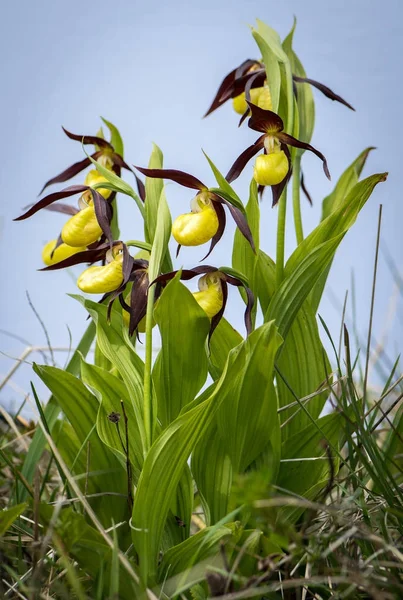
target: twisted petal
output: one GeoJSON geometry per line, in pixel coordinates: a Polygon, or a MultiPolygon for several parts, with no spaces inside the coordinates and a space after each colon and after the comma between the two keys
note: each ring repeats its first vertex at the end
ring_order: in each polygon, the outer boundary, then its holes
{"type": "Polygon", "coordinates": [[[219,87],[215,96],[209,108],[205,114],[204,117],[208,116],[210,114],[225,102],[231,95],[233,86],[236,80],[240,78],[246,71],[256,63],[256,61],[251,59],[246,59],[243,63],[226,75],[219,87]],[[231,91],[229,96],[227,95],[229,90],[231,91]],[[221,99],[224,95],[225,99],[221,99]]]}
{"type": "Polygon", "coordinates": [[[53,264],[47,267],[40,269],[40,271],[45,271],[56,270],[73,266],[78,265],[76,264],[91,263],[89,264],[105,259],[105,255],[109,248],[109,244],[100,244],[97,248],[82,250],[77,248],[78,252],[69,257],[62,260],[56,264],[53,264]]]}
{"type": "MultiPolygon", "coordinates": [[[[56,176],[47,181],[43,187],[39,195],[41,195],[46,188],[50,185],[57,183],[62,183],[70,179],[76,175],[81,172],[91,164],[91,161],[89,157],[87,157],[80,161],[75,163],[66,169],[56,176]]],[[[102,152],[96,152],[90,156],[92,159],[97,160],[102,152]]]]}
{"type": "Polygon", "coordinates": [[[114,149],[111,143],[101,137],[84,135],[74,134],[66,129],[67,128],[62,127],[63,131],[69,138],[73,140],[78,141],[85,145],[95,145],[101,148],[107,148],[113,151],[114,149]]]}
{"type": "Polygon", "coordinates": [[[202,190],[207,190],[207,187],[198,179],[190,174],[180,170],[170,169],[153,169],[143,168],[136,166],[134,167],[143,174],[148,177],[154,178],[167,179],[171,180],[185,187],[193,189],[202,190]]]}
{"type": "Polygon", "coordinates": [[[208,253],[203,257],[202,261],[204,261],[210,254],[216,245],[220,240],[222,236],[225,229],[226,221],[226,216],[225,211],[220,203],[213,202],[213,207],[216,213],[218,220],[219,225],[217,230],[214,236],[212,237],[210,247],[208,253]]]}
{"type": "Polygon", "coordinates": [[[352,110],[355,111],[355,108],[340,96],[334,93],[330,88],[319,82],[310,78],[300,77],[296,75],[293,75],[293,81],[300,83],[307,83],[318,89],[320,91],[328,98],[332,100],[340,103],[352,110]]]}
{"type": "Polygon", "coordinates": [[[242,152],[232,165],[226,176],[226,180],[230,183],[237,179],[242,172],[246,165],[252,157],[256,155],[259,151],[263,149],[264,145],[264,140],[265,136],[263,135],[252,145],[242,152]]]}
{"type": "Polygon", "coordinates": [[[79,193],[82,193],[89,189],[88,186],[80,185],[72,185],[59,192],[54,193],[50,194],[36,203],[27,211],[22,215],[14,219],[14,221],[19,221],[28,218],[43,208],[47,208],[49,205],[58,200],[72,196],[79,193]]]}
{"type": "Polygon", "coordinates": [[[310,144],[301,141],[286,133],[282,132],[275,135],[279,140],[285,144],[295,147],[311,151],[322,160],[323,164],[323,169],[329,181],[331,178],[326,159],[324,155],[310,144]]]}

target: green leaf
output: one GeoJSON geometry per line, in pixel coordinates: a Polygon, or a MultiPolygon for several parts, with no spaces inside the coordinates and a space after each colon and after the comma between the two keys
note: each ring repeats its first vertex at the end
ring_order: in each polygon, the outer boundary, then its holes
{"type": "Polygon", "coordinates": [[[209,320],[189,291],[179,280],[180,272],[166,287],[160,298],[154,311],[154,317],[159,327],[161,335],[161,350],[156,360],[152,374],[158,402],[158,415],[163,427],[167,425],[176,418],[184,407],[193,400],[205,382],[207,375],[207,359],[205,344],[210,326],[209,320]]]}
{"type": "Polygon", "coordinates": [[[291,275],[284,279],[280,286],[276,291],[272,298],[265,315],[265,322],[274,319],[281,335],[285,339],[302,305],[306,299],[320,275],[332,259],[340,242],[345,235],[341,233],[338,237],[331,239],[310,251],[308,255],[304,257],[294,270],[291,275]]]}
{"type": "Polygon", "coordinates": [[[146,457],[135,496],[132,520],[132,535],[134,545],[140,559],[140,570],[144,583],[154,583],[156,579],[158,557],[166,518],[187,461],[197,442],[210,425],[221,403],[226,397],[226,389],[237,375],[237,357],[247,353],[247,342],[243,342],[229,353],[226,364],[220,379],[207,399],[182,414],[166,428],[154,442],[146,457]]]}
{"type": "Polygon", "coordinates": [[[123,401],[128,420],[129,457],[133,468],[133,474],[134,484],[138,479],[143,463],[143,454],[140,436],[136,424],[136,420],[129,394],[125,385],[122,380],[101,368],[82,361],[81,372],[84,383],[91,387],[100,400],[100,404],[96,420],[97,430],[100,439],[119,456],[123,465],[127,459],[122,447],[121,439],[125,442],[125,429],[121,403],[123,401]],[[112,413],[118,413],[121,417],[119,424],[119,432],[116,424],[110,421],[107,417],[112,413]]]}
{"type": "MultiPolygon", "coordinates": [[[[157,223],[158,208],[164,184],[162,179],[152,178],[146,177],[145,182],[145,190],[146,194],[145,207],[145,221],[144,225],[145,229],[145,237],[146,241],[152,244],[154,240],[157,223]]],[[[153,144],[153,149],[150,158],[148,166],[149,169],[163,169],[163,154],[159,147],[155,144],[153,144]]]]}
{"type": "Polygon", "coordinates": [[[107,307],[93,301],[82,298],[84,297],[72,295],[72,297],[78,300],[87,310],[96,324],[97,340],[99,347],[102,352],[111,362],[120,374],[128,390],[137,425],[144,449],[145,447],[145,434],[143,418],[143,397],[144,363],[136,353],[127,335],[126,329],[123,325],[120,311],[112,309],[110,321],[107,320],[107,307]]]}
{"type": "MultiPolygon", "coordinates": [[[[291,327],[285,342],[280,351],[276,364],[282,376],[277,376],[277,388],[280,408],[296,402],[294,394],[300,399],[314,393],[320,385],[326,382],[326,374],[330,374],[331,368],[320,338],[314,312],[306,300],[297,315],[291,327]],[[284,382],[283,377],[294,393],[292,393],[284,382]]],[[[282,440],[300,431],[311,422],[307,414],[297,405],[280,413],[280,419],[283,424],[294,415],[287,425],[282,428],[282,440]]],[[[328,396],[328,390],[303,404],[313,418],[319,417],[328,396]]]]}
{"type": "Polygon", "coordinates": [[[209,371],[212,378],[216,380],[220,377],[225,367],[228,355],[231,350],[240,344],[243,340],[242,336],[235,330],[225,318],[222,318],[214,332],[210,342],[209,371]]]}
{"type": "MultiPolygon", "coordinates": [[[[47,444],[46,439],[41,428],[38,427],[31,442],[21,470],[22,474],[30,484],[33,480],[34,474],[38,463],[47,444]]],[[[95,336],[96,329],[94,323],[91,322],[87,328],[68,364],[65,371],[75,375],[79,374],[80,366],[80,359],[81,355],[85,357],[90,349],[95,336]]],[[[55,424],[60,411],[60,407],[52,395],[44,409],[44,415],[50,432],[55,424]]],[[[28,491],[18,481],[17,486],[18,498],[25,501],[28,491]]]]}
{"type": "Polygon", "coordinates": [[[172,270],[172,264],[169,255],[168,245],[171,233],[171,228],[172,226],[170,213],[166,199],[164,187],[161,191],[160,197],[157,208],[157,217],[150,258],[148,271],[150,282],[154,280],[160,273],[164,263],[164,271],[168,271],[172,270]]]}
{"type": "Polygon", "coordinates": [[[124,146],[122,138],[119,131],[115,125],[105,119],[105,118],[101,117],[102,120],[108,128],[110,132],[111,136],[110,142],[114,148],[115,152],[122,157],[124,156],[124,146]]]}
{"type": "Polygon", "coordinates": [[[218,184],[219,188],[210,188],[210,191],[214,192],[222,196],[231,204],[241,210],[244,215],[245,213],[245,209],[242,202],[232,187],[221,173],[214,164],[204,151],[203,152],[212,170],[218,184]]]}
{"type": "Polygon", "coordinates": [[[191,468],[201,500],[207,525],[215,524],[228,514],[228,506],[232,483],[232,465],[223,441],[218,431],[217,424],[213,422],[203,436],[196,446],[192,454],[191,468]]]}
{"type": "MultiPolygon", "coordinates": [[[[310,143],[314,129],[315,117],[315,107],[313,94],[311,85],[304,83],[296,83],[298,93],[296,97],[298,120],[298,139],[310,143]]],[[[306,77],[306,73],[302,64],[292,47],[294,34],[296,25],[296,21],[294,18],[294,23],[290,32],[283,42],[282,46],[289,59],[291,67],[292,73],[300,77],[306,77]]],[[[297,151],[302,154],[304,150],[297,151]]],[[[294,135],[297,134],[294,127],[294,135]]]]}
{"type": "Polygon", "coordinates": [[[274,387],[273,376],[274,360],[282,340],[273,321],[260,327],[250,335],[243,345],[244,351],[239,353],[235,361],[236,368],[234,378],[220,391],[221,406],[217,414],[218,429],[226,450],[230,457],[235,472],[242,472],[258,456],[267,445],[278,419],[277,410],[277,398],[274,387]]]}
{"type": "MultiPolygon", "coordinates": [[[[257,184],[253,178],[250,185],[250,191],[249,200],[246,206],[246,214],[251,231],[255,246],[256,253],[254,253],[249,243],[237,228],[235,232],[232,256],[232,267],[245,275],[254,294],[256,300],[253,309],[253,322],[256,317],[258,290],[257,264],[259,260],[259,239],[260,213],[257,184]]],[[[245,301],[245,292],[239,288],[242,295],[245,301]]]]}
{"type": "Polygon", "coordinates": [[[256,274],[255,278],[257,289],[257,294],[262,311],[265,314],[276,289],[276,283],[275,262],[266,254],[261,250],[259,250],[256,268],[256,274]]]}
{"type": "Polygon", "coordinates": [[[0,538],[4,535],[9,528],[15,521],[24,511],[28,505],[28,504],[24,502],[14,506],[8,509],[4,509],[0,511],[0,538]]]}
{"type": "Polygon", "coordinates": [[[146,242],[135,240],[130,240],[125,242],[128,247],[135,247],[150,253],[152,248],[152,245],[146,242]]]}
{"type": "Polygon", "coordinates": [[[267,83],[269,87],[271,95],[273,111],[277,113],[278,112],[281,86],[281,74],[278,57],[271,47],[270,43],[257,29],[252,29],[252,34],[260,50],[264,64],[266,69],[267,83]]]}
{"type": "Polygon", "coordinates": [[[220,542],[229,540],[232,536],[232,532],[230,528],[223,526],[221,527],[209,527],[200,531],[185,541],[169,550],[164,556],[158,570],[158,581],[164,582],[163,590],[169,597],[174,596],[181,590],[183,591],[205,578],[205,574],[207,566],[224,567],[221,555],[219,556],[220,542]]]}

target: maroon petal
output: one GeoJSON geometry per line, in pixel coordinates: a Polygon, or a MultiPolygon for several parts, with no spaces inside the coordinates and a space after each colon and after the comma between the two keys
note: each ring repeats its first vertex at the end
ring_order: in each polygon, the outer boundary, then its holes
{"type": "Polygon", "coordinates": [[[307,83],[318,89],[320,91],[328,98],[334,101],[336,101],[344,105],[350,109],[355,111],[354,107],[346,101],[340,96],[334,93],[330,88],[319,82],[311,79],[297,76],[293,74],[293,81],[300,83],[307,83]]]}
{"type": "MultiPolygon", "coordinates": [[[[202,275],[208,273],[217,272],[218,268],[207,265],[200,265],[202,266],[197,266],[191,269],[182,269],[181,274],[181,280],[190,280],[198,275],[202,275]]],[[[175,277],[179,270],[176,270],[171,272],[163,274],[154,279],[150,284],[150,286],[156,283],[165,283],[171,280],[175,277]]]]}
{"type": "Polygon", "coordinates": [[[123,284],[121,285],[125,285],[129,280],[131,276],[134,264],[134,260],[132,256],[130,255],[127,247],[126,244],[122,243],[123,253],[123,262],[122,266],[123,276],[123,284]]]}
{"type": "Polygon", "coordinates": [[[284,152],[287,158],[289,166],[288,172],[285,178],[279,184],[271,186],[272,194],[272,207],[276,206],[285,188],[290,180],[292,173],[292,168],[290,152],[286,144],[281,143],[281,148],[284,152]]]}
{"type": "MultiPolygon", "coordinates": [[[[250,91],[256,82],[257,79],[259,79],[259,85],[261,85],[261,76],[259,73],[255,73],[252,77],[249,78],[246,84],[245,89],[245,97],[247,102],[251,102],[250,91]]],[[[248,108],[245,112],[240,119],[238,126],[239,128],[251,112],[250,111],[249,106],[248,108]]]]}
{"type": "Polygon", "coordinates": [[[251,333],[252,329],[252,311],[254,303],[254,296],[252,291],[249,287],[245,286],[244,286],[247,296],[247,305],[244,316],[244,320],[246,329],[248,335],[251,333]]]}
{"type": "Polygon", "coordinates": [[[50,258],[53,259],[54,252],[55,252],[57,248],[61,246],[63,243],[63,241],[61,235],[60,233],[57,239],[56,243],[50,255],[50,258]]]}
{"type": "Polygon", "coordinates": [[[254,241],[252,235],[249,225],[245,216],[239,209],[228,202],[225,202],[232,215],[238,228],[242,234],[247,240],[250,244],[253,252],[256,252],[255,247],[254,241]]]}
{"type": "Polygon", "coordinates": [[[177,245],[176,256],[175,254],[176,258],[178,258],[179,253],[182,246],[183,245],[179,244],[177,245]]]}
{"type": "MultiPolygon", "coordinates": [[[[77,207],[70,205],[62,203],[56,203],[58,204],[53,204],[47,207],[45,207],[45,210],[48,210],[53,212],[57,212],[70,215],[76,215],[79,210],[77,207]]],[[[32,203],[24,207],[24,211],[25,210],[35,205],[32,203]]]]}
{"type": "Polygon", "coordinates": [[[82,251],[77,253],[70,257],[63,260],[58,263],[39,269],[41,271],[45,271],[56,270],[73,266],[78,264],[87,263],[91,264],[99,261],[105,258],[106,253],[109,248],[109,244],[104,244],[95,249],[82,251]]]}
{"type": "Polygon", "coordinates": [[[112,219],[113,214],[113,210],[111,205],[97,190],[90,188],[93,199],[95,214],[97,221],[103,232],[109,242],[110,247],[112,247],[113,237],[110,226],[112,219]]]}
{"type": "Polygon", "coordinates": [[[82,193],[90,188],[88,186],[80,185],[72,185],[59,192],[54,193],[50,194],[36,203],[27,211],[22,215],[14,219],[14,221],[19,221],[28,218],[40,210],[47,207],[54,202],[58,200],[72,196],[79,193],[82,193]]]}
{"type": "Polygon", "coordinates": [[[204,261],[210,254],[216,245],[220,240],[223,234],[225,228],[226,222],[226,214],[222,204],[217,202],[213,202],[212,204],[218,218],[219,224],[218,230],[211,240],[210,247],[208,253],[200,260],[204,261]]]}
{"type": "Polygon", "coordinates": [[[135,177],[137,186],[138,193],[140,198],[143,202],[144,204],[146,195],[145,192],[145,186],[144,184],[136,174],[135,173],[135,177]]]}
{"type": "Polygon", "coordinates": [[[237,179],[242,172],[246,165],[252,157],[256,155],[264,146],[264,140],[265,136],[263,135],[252,145],[250,146],[239,155],[228,172],[226,176],[226,180],[230,183],[237,179]]]}
{"type": "Polygon", "coordinates": [[[325,156],[319,151],[311,145],[301,141],[288,134],[282,132],[277,135],[278,139],[284,143],[291,146],[308,150],[312,152],[322,160],[323,164],[323,168],[326,175],[330,181],[331,178],[327,163],[325,156]]]}
{"type": "Polygon", "coordinates": [[[309,192],[308,191],[306,187],[303,173],[301,172],[301,180],[300,185],[301,183],[301,188],[308,201],[311,205],[312,207],[313,203],[313,202],[309,192]]]}
{"type": "Polygon", "coordinates": [[[232,87],[225,92],[222,97],[222,101],[226,101],[230,98],[234,98],[244,92],[247,84],[251,78],[254,78],[253,84],[250,86],[253,88],[257,87],[261,87],[264,82],[266,78],[266,74],[265,69],[255,71],[251,71],[235,81],[232,87]]]}
{"type": "MultiPolygon", "coordinates": [[[[47,181],[41,190],[39,195],[41,195],[46,188],[50,185],[57,183],[62,183],[70,179],[76,175],[81,172],[91,164],[90,158],[86,156],[86,158],[72,165],[56,176],[47,181]]],[[[100,156],[100,152],[96,152],[90,157],[95,160],[100,156]]]]}
{"type": "Polygon", "coordinates": [[[147,310],[147,300],[149,284],[148,275],[146,271],[139,271],[133,281],[133,286],[131,292],[129,334],[132,335],[136,330],[140,322],[146,314],[147,310]]]}
{"type": "Polygon", "coordinates": [[[221,285],[223,297],[223,304],[219,312],[212,318],[211,323],[208,339],[208,343],[209,343],[214,331],[218,325],[224,313],[227,301],[228,295],[228,288],[227,284],[225,280],[221,279],[221,285]]]}
{"type": "Polygon", "coordinates": [[[284,129],[284,125],[282,120],[279,115],[272,111],[263,109],[248,101],[251,112],[251,116],[248,122],[248,126],[252,129],[260,132],[276,134],[284,129]]]}
{"type": "Polygon", "coordinates": [[[68,137],[73,140],[78,141],[85,145],[95,145],[101,148],[107,148],[113,151],[113,146],[106,140],[97,136],[91,136],[74,134],[70,132],[63,127],[62,128],[63,130],[68,137]]]}
{"type": "Polygon", "coordinates": [[[228,98],[222,100],[221,98],[226,91],[233,86],[234,82],[248,69],[256,63],[256,61],[249,59],[247,59],[238,67],[232,71],[225,77],[220,85],[211,105],[205,114],[204,117],[208,116],[210,114],[225,102],[228,98]]]}
{"type": "Polygon", "coordinates": [[[168,179],[173,181],[183,186],[188,188],[202,190],[206,190],[207,188],[200,180],[193,176],[187,173],[180,170],[170,169],[155,169],[141,168],[137,166],[134,167],[147,177],[155,178],[168,179]]]}

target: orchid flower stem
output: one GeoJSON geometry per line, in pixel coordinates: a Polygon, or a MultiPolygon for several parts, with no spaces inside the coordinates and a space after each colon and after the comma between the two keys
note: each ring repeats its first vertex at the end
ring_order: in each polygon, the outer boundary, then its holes
{"type": "Polygon", "coordinates": [[[301,171],[300,167],[301,163],[301,156],[297,155],[294,162],[293,171],[293,185],[292,189],[293,197],[293,205],[294,221],[297,244],[298,245],[303,241],[304,237],[303,232],[303,228],[301,212],[300,199],[300,189],[301,171]]]}
{"type": "Polygon", "coordinates": [[[276,253],[276,287],[279,288],[284,276],[284,265],[285,243],[286,214],[287,196],[287,187],[285,187],[278,204],[277,238],[276,253]]]}
{"type": "Polygon", "coordinates": [[[145,455],[147,453],[152,443],[152,413],[153,409],[152,402],[152,384],[151,380],[152,358],[152,339],[153,313],[155,293],[155,285],[149,288],[148,294],[146,318],[146,331],[145,354],[144,385],[144,422],[146,441],[145,455]]]}

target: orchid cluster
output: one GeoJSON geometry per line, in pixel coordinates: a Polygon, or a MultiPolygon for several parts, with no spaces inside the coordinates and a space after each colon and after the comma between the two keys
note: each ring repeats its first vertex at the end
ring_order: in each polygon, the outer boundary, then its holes
{"type": "MultiPolygon", "coordinates": [[[[82,292],[102,295],[100,302],[108,301],[108,316],[115,300],[119,300],[130,335],[144,331],[149,285],[156,284],[155,302],[163,287],[177,272],[162,273],[153,281],[148,281],[149,252],[142,250],[133,259],[125,242],[114,239],[111,226],[116,193],[107,176],[108,171],[120,177],[122,168],[131,172],[135,176],[139,196],[143,203],[147,203],[144,184],[109,140],[104,139],[102,131],[96,136],[74,134],[63,128],[66,135],[84,146],[94,145],[94,153],[67,168],[44,185],[42,192],[51,184],[63,183],[91,166],[82,184],[75,184],[48,195],[29,207],[17,220],[27,219],[43,209],[61,212],[70,216],[57,237],[46,244],[42,253],[45,270],[61,269],[79,264],[91,265],[78,277],[77,285],[82,292]],[[78,208],[58,201],[79,194],[78,208]]],[[[248,127],[262,135],[235,160],[225,178],[228,183],[233,182],[241,173],[251,158],[262,151],[255,160],[253,176],[261,192],[266,185],[272,187],[273,207],[277,204],[292,174],[292,158],[290,147],[310,151],[321,159],[326,177],[331,178],[325,156],[310,144],[286,132],[283,120],[273,109],[270,81],[263,61],[247,59],[224,78],[205,117],[231,99],[236,113],[241,114],[240,125],[248,118],[248,127]]],[[[255,246],[245,212],[234,204],[223,188],[210,188],[193,175],[177,169],[143,168],[136,165],[135,169],[148,178],[168,179],[197,192],[190,204],[190,212],[178,216],[172,226],[172,235],[178,244],[177,257],[181,246],[198,246],[210,242],[209,250],[202,260],[208,257],[223,235],[226,224],[226,207],[254,253],[255,246]]],[[[251,331],[251,314],[254,298],[243,276],[238,278],[214,267],[201,266],[181,271],[180,279],[187,280],[199,275],[199,290],[192,295],[211,320],[210,337],[221,318],[227,301],[227,283],[246,289],[246,304],[245,321],[247,332],[251,331]]],[[[328,97],[352,108],[345,100],[317,81],[293,75],[294,95],[297,100],[299,85],[308,84],[320,90],[328,97]]],[[[112,134],[116,128],[105,120],[112,134]]]]}

